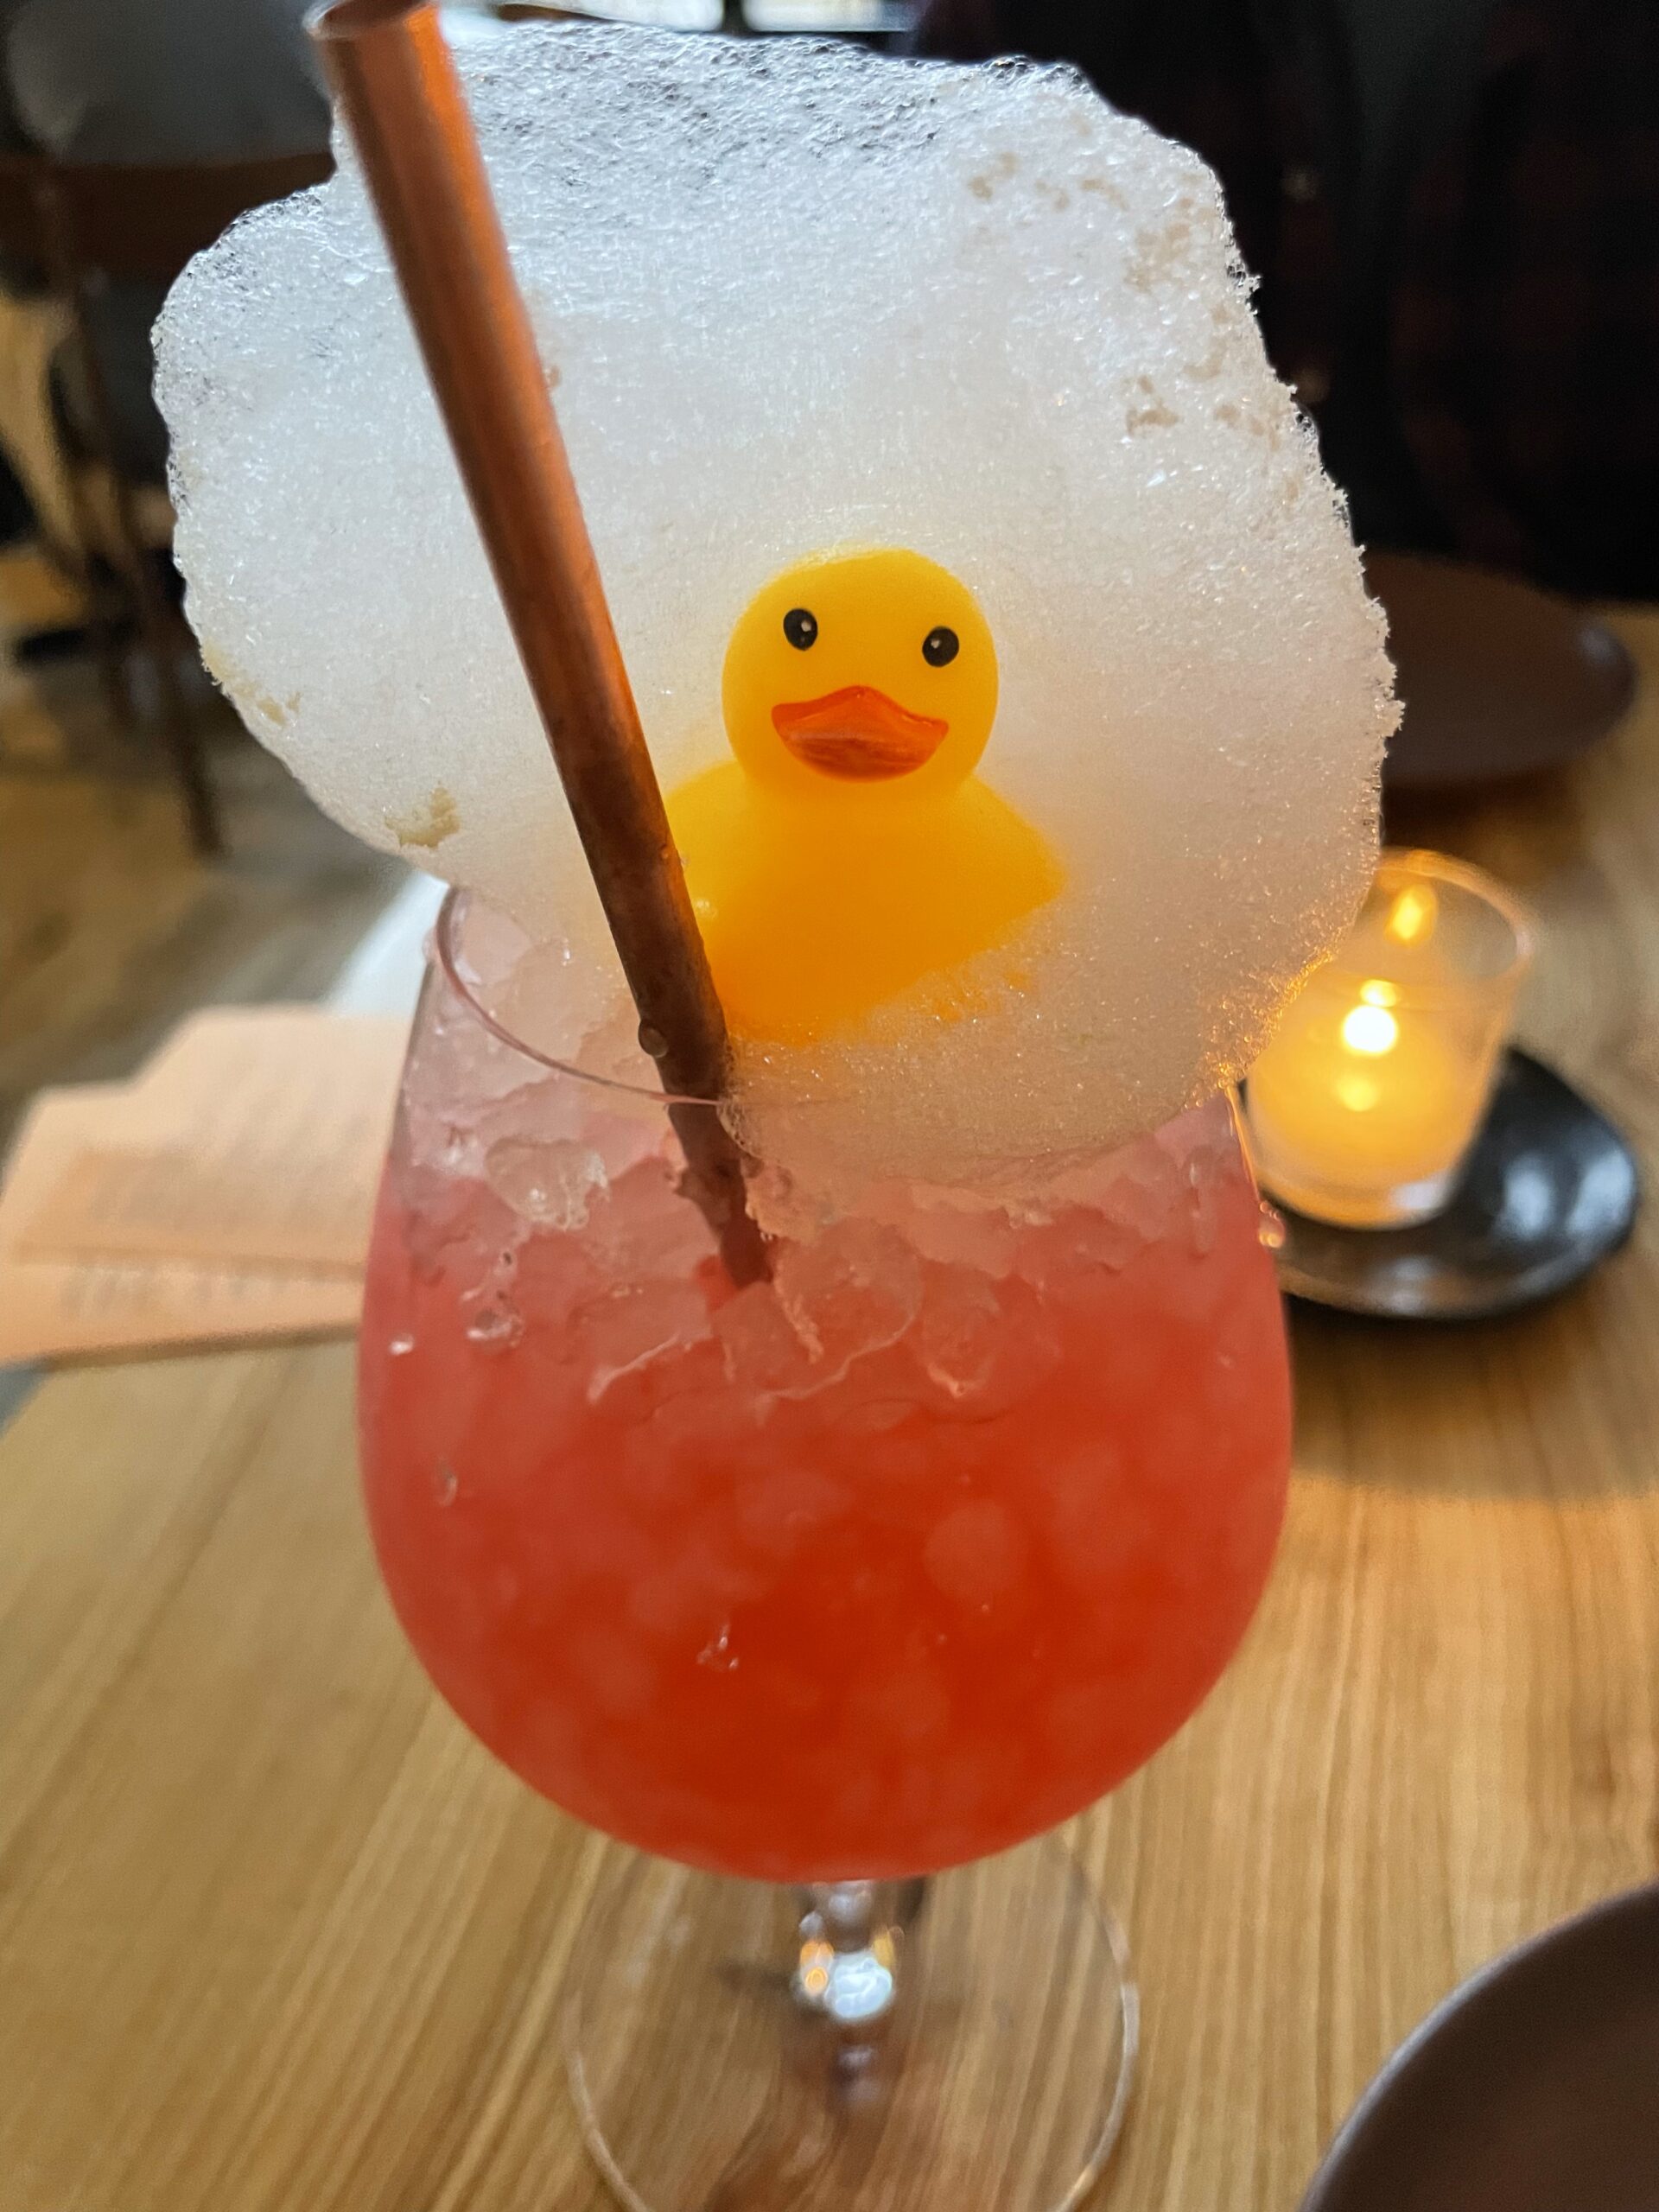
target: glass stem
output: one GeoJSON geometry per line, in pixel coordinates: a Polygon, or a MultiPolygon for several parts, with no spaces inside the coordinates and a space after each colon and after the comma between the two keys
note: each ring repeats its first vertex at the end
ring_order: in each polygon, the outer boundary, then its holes
{"type": "Polygon", "coordinates": [[[797,2005],[833,2031],[849,2046],[872,2045],[879,2040],[898,2005],[900,1958],[906,1938],[923,1909],[927,1888],[925,1879],[893,1882],[852,1881],[810,1885],[803,1891],[796,1961],[790,1983],[797,2005]]]}

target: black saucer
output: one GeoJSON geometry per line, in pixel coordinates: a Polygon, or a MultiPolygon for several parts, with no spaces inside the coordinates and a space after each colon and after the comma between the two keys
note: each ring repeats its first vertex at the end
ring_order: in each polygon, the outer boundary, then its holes
{"type": "Polygon", "coordinates": [[[1293,1297],[1357,1313],[1392,1319],[1474,1319],[1506,1313],[1549,1297],[1577,1281],[1626,1238],[1640,1196],[1636,1161],[1624,1137],[1605,1116],[1552,1071],[1524,1052],[1510,1050],[1480,1135],[1448,1206],[1428,1222],[1400,1229],[1357,1229],[1319,1223],[1281,1205],[1287,1236],[1277,1259],[1281,1287],[1293,1297]]]}
{"type": "Polygon", "coordinates": [[[1389,796],[1479,787],[1565,765],[1598,744],[1626,714],[1637,689],[1635,665],[1622,641],[1583,607],[1522,580],[1433,556],[1372,552],[1366,560],[1367,582],[1389,616],[1389,648],[1405,715],[1388,748],[1383,785],[1389,796]]]}
{"type": "Polygon", "coordinates": [[[1446,2000],[1387,2063],[1343,2126],[1305,2198],[1301,2212],[1653,2212],[1659,2201],[1659,1884],[1605,1902],[1550,1930],[1482,1971],[1446,2000]]]}

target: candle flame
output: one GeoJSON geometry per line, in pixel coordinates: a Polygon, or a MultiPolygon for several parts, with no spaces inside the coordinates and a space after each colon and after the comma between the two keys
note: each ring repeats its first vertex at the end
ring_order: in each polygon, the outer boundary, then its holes
{"type": "Polygon", "coordinates": [[[1402,890],[1395,899],[1384,927],[1386,935],[1397,943],[1410,945],[1426,938],[1433,929],[1437,917],[1437,899],[1431,887],[1417,886],[1402,890]]]}
{"type": "Polygon", "coordinates": [[[1352,1052],[1376,1058],[1392,1051],[1398,1040],[1399,1028],[1394,1014],[1376,1004],[1362,1004],[1351,1008],[1342,1021],[1340,1033],[1343,1043],[1352,1052]]]}

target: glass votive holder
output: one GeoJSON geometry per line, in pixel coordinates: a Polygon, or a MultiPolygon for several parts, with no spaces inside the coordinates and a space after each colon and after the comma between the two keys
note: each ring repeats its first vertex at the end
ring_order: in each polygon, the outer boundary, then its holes
{"type": "Polygon", "coordinates": [[[1385,850],[1357,924],[1337,956],[1313,973],[1249,1074],[1245,1106],[1256,1172],[1265,1190],[1295,1211],[1319,1220],[1357,1226],[1395,1226],[1426,1219],[1445,1206],[1485,1113],[1519,986],[1531,959],[1531,935],[1522,912],[1501,885],[1478,869],[1427,850],[1385,850]]]}

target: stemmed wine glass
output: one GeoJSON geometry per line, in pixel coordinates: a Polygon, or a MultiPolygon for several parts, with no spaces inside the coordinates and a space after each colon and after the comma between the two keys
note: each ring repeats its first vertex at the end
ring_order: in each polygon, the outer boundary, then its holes
{"type": "Polygon", "coordinates": [[[1012,1200],[995,1185],[878,1185],[840,1212],[814,1211],[762,1160],[755,1189],[776,1227],[772,1280],[734,1287],[685,1182],[673,1121],[645,1063],[570,1041],[589,976],[531,951],[496,915],[455,893],[445,906],[411,1044],[370,1264],[359,1370],[363,1465],[373,1538],[397,1615],[436,1686],[472,1731],[537,1790],[621,1844],[590,1916],[563,2005],[569,2075],[591,2147],[624,2202],[657,2212],[910,2205],[1039,2212],[1074,2202],[1103,2163],[1122,2113],[1135,2044],[1135,1999],[1119,1934],[1063,1849],[1037,1839],[1113,1788],[1182,1725],[1234,1652],[1264,1586],[1283,1512],[1290,1443],[1283,1325],[1259,1204],[1224,1098],[1012,1200]]]}

